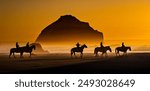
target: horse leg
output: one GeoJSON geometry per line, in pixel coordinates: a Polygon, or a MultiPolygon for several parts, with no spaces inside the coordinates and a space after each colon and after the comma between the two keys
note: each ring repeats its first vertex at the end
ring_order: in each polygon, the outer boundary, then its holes
{"type": "Polygon", "coordinates": [[[71,57],[72,59],[73,52],[72,50],[71,53],[71,57]]]}
{"type": "Polygon", "coordinates": [[[22,57],[22,53],[20,53],[20,59],[22,57]]]}
{"type": "Polygon", "coordinates": [[[127,52],[124,52],[124,55],[127,56],[127,52]]]}
{"type": "Polygon", "coordinates": [[[123,56],[125,56],[125,52],[123,52],[123,56]]]}
{"type": "Polygon", "coordinates": [[[119,55],[117,51],[116,54],[117,57],[119,55]]]}
{"type": "Polygon", "coordinates": [[[73,53],[76,58],[75,52],[73,53]]]}
{"type": "Polygon", "coordinates": [[[104,53],[105,55],[106,58],[106,53],[104,53]]]}
{"type": "Polygon", "coordinates": [[[108,57],[108,55],[109,54],[105,53],[105,57],[108,57]]]}
{"type": "Polygon", "coordinates": [[[96,52],[96,58],[98,56],[98,52],[96,52]]]}
{"type": "Polygon", "coordinates": [[[97,54],[97,51],[95,49],[94,51],[94,55],[96,58],[97,54]]]}
{"type": "Polygon", "coordinates": [[[97,53],[95,53],[95,57],[97,57],[97,53]]]}
{"type": "Polygon", "coordinates": [[[23,58],[23,52],[20,53],[20,58],[23,58]]]}
{"type": "Polygon", "coordinates": [[[103,56],[105,54],[103,53],[100,55],[103,56]]]}
{"type": "Polygon", "coordinates": [[[12,54],[12,53],[11,51],[9,57],[10,58],[12,54]]]}
{"type": "Polygon", "coordinates": [[[118,49],[116,52],[116,56],[120,56],[118,49]]]}
{"type": "Polygon", "coordinates": [[[13,54],[14,58],[16,58],[15,55],[14,51],[13,54]]]}
{"type": "Polygon", "coordinates": [[[127,53],[126,51],[126,55],[127,57],[127,53]]]}
{"type": "Polygon", "coordinates": [[[119,56],[119,51],[117,51],[116,54],[116,56],[119,56]]]}
{"type": "Polygon", "coordinates": [[[81,51],[81,59],[83,55],[83,54],[81,51]]]}
{"type": "Polygon", "coordinates": [[[117,51],[115,53],[117,57],[118,52],[117,54],[117,51]]]}
{"type": "Polygon", "coordinates": [[[119,57],[120,55],[119,50],[118,52],[119,57]]]}
{"type": "Polygon", "coordinates": [[[30,51],[30,56],[28,57],[31,57],[31,53],[30,51]]]}
{"type": "Polygon", "coordinates": [[[23,58],[23,53],[22,51],[21,57],[23,58]]]}
{"type": "Polygon", "coordinates": [[[118,51],[117,56],[120,56],[119,52],[118,51]]]}

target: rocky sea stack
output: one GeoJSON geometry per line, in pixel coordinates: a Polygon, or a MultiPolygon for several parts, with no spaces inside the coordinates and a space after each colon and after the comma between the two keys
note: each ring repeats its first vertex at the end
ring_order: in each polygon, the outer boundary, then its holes
{"type": "Polygon", "coordinates": [[[34,43],[30,44],[30,46],[35,45],[36,49],[37,50],[33,50],[33,53],[38,54],[48,54],[49,52],[48,51],[43,49],[41,45],[42,44],[37,43],[34,43]]]}
{"type": "Polygon", "coordinates": [[[43,30],[42,31],[38,37],[35,42],[37,42],[41,44],[48,44],[55,45],[70,44],[74,44],[78,42],[83,43],[89,44],[94,43],[94,44],[96,43],[100,43],[100,41],[103,41],[103,33],[93,29],[94,28],[90,27],[89,23],[85,22],[83,22],[79,20],[75,17],[71,15],[64,15],[66,16],[61,16],[58,20],[48,26],[43,30]]]}

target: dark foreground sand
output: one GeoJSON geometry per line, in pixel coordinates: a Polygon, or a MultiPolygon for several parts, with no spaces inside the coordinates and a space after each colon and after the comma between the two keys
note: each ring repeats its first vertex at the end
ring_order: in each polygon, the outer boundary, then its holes
{"type": "Polygon", "coordinates": [[[0,73],[46,73],[50,74],[54,73],[58,74],[59,73],[69,74],[80,73],[89,74],[94,73],[110,73],[126,73],[124,74],[131,73],[150,73],[150,53],[132,53],[125,56],[119,56],[117,57],[113,54],[112,54],[107,57],[94,57],[93,54],[85,54],[83,58],[82,59],[78,57],[76,58],[71,58],[69,54],[54,54],[38,55],[33,55],[32,58],[29,58],[26,54],[24,58],[19,58],[19,56],[17,56],[17,58],[10,57],[9,59],[7,54],[0,54],[0,73]]]}

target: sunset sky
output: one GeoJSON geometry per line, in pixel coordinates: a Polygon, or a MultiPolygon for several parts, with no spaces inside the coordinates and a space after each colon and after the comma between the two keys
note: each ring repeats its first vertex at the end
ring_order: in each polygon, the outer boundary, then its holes
{"type": "Polygon", "coordinates": [[[146,39],[150,39],[150,0],[0,0],[0,41],[34,41],[42,30],[47,26],[58,19],[59,17],[63,15],[70,14],[76,17],[82,21],[89,22],[90,26],[91,26],[96,30],[98,30],[104,33],[104,39],[107,40],[117,40],[146,39]]]}

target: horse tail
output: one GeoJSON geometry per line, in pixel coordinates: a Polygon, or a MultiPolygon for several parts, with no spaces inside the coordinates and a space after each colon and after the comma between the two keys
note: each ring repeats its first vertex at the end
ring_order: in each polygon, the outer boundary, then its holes
{"type": "Polygon", "coordinates": [[[9,59],[11,57],[12,53],[12,49],[10,49],[9,59]]]}
{"type": "Polygon", "coordinates": [[[71,58],[73,53],[73,52],[72,48],[70,52],[71,52],[71,58]]]}
{"type": "Polygon", "coordinates": [[[98,56],[98,49],[96,47],[94,50],[94,55],[97,56],[98,56]]]}
{"type": "Polygon", "coordinates": [[[96,47],[94,50],[94,54],[96,54],[96,47]]]}

